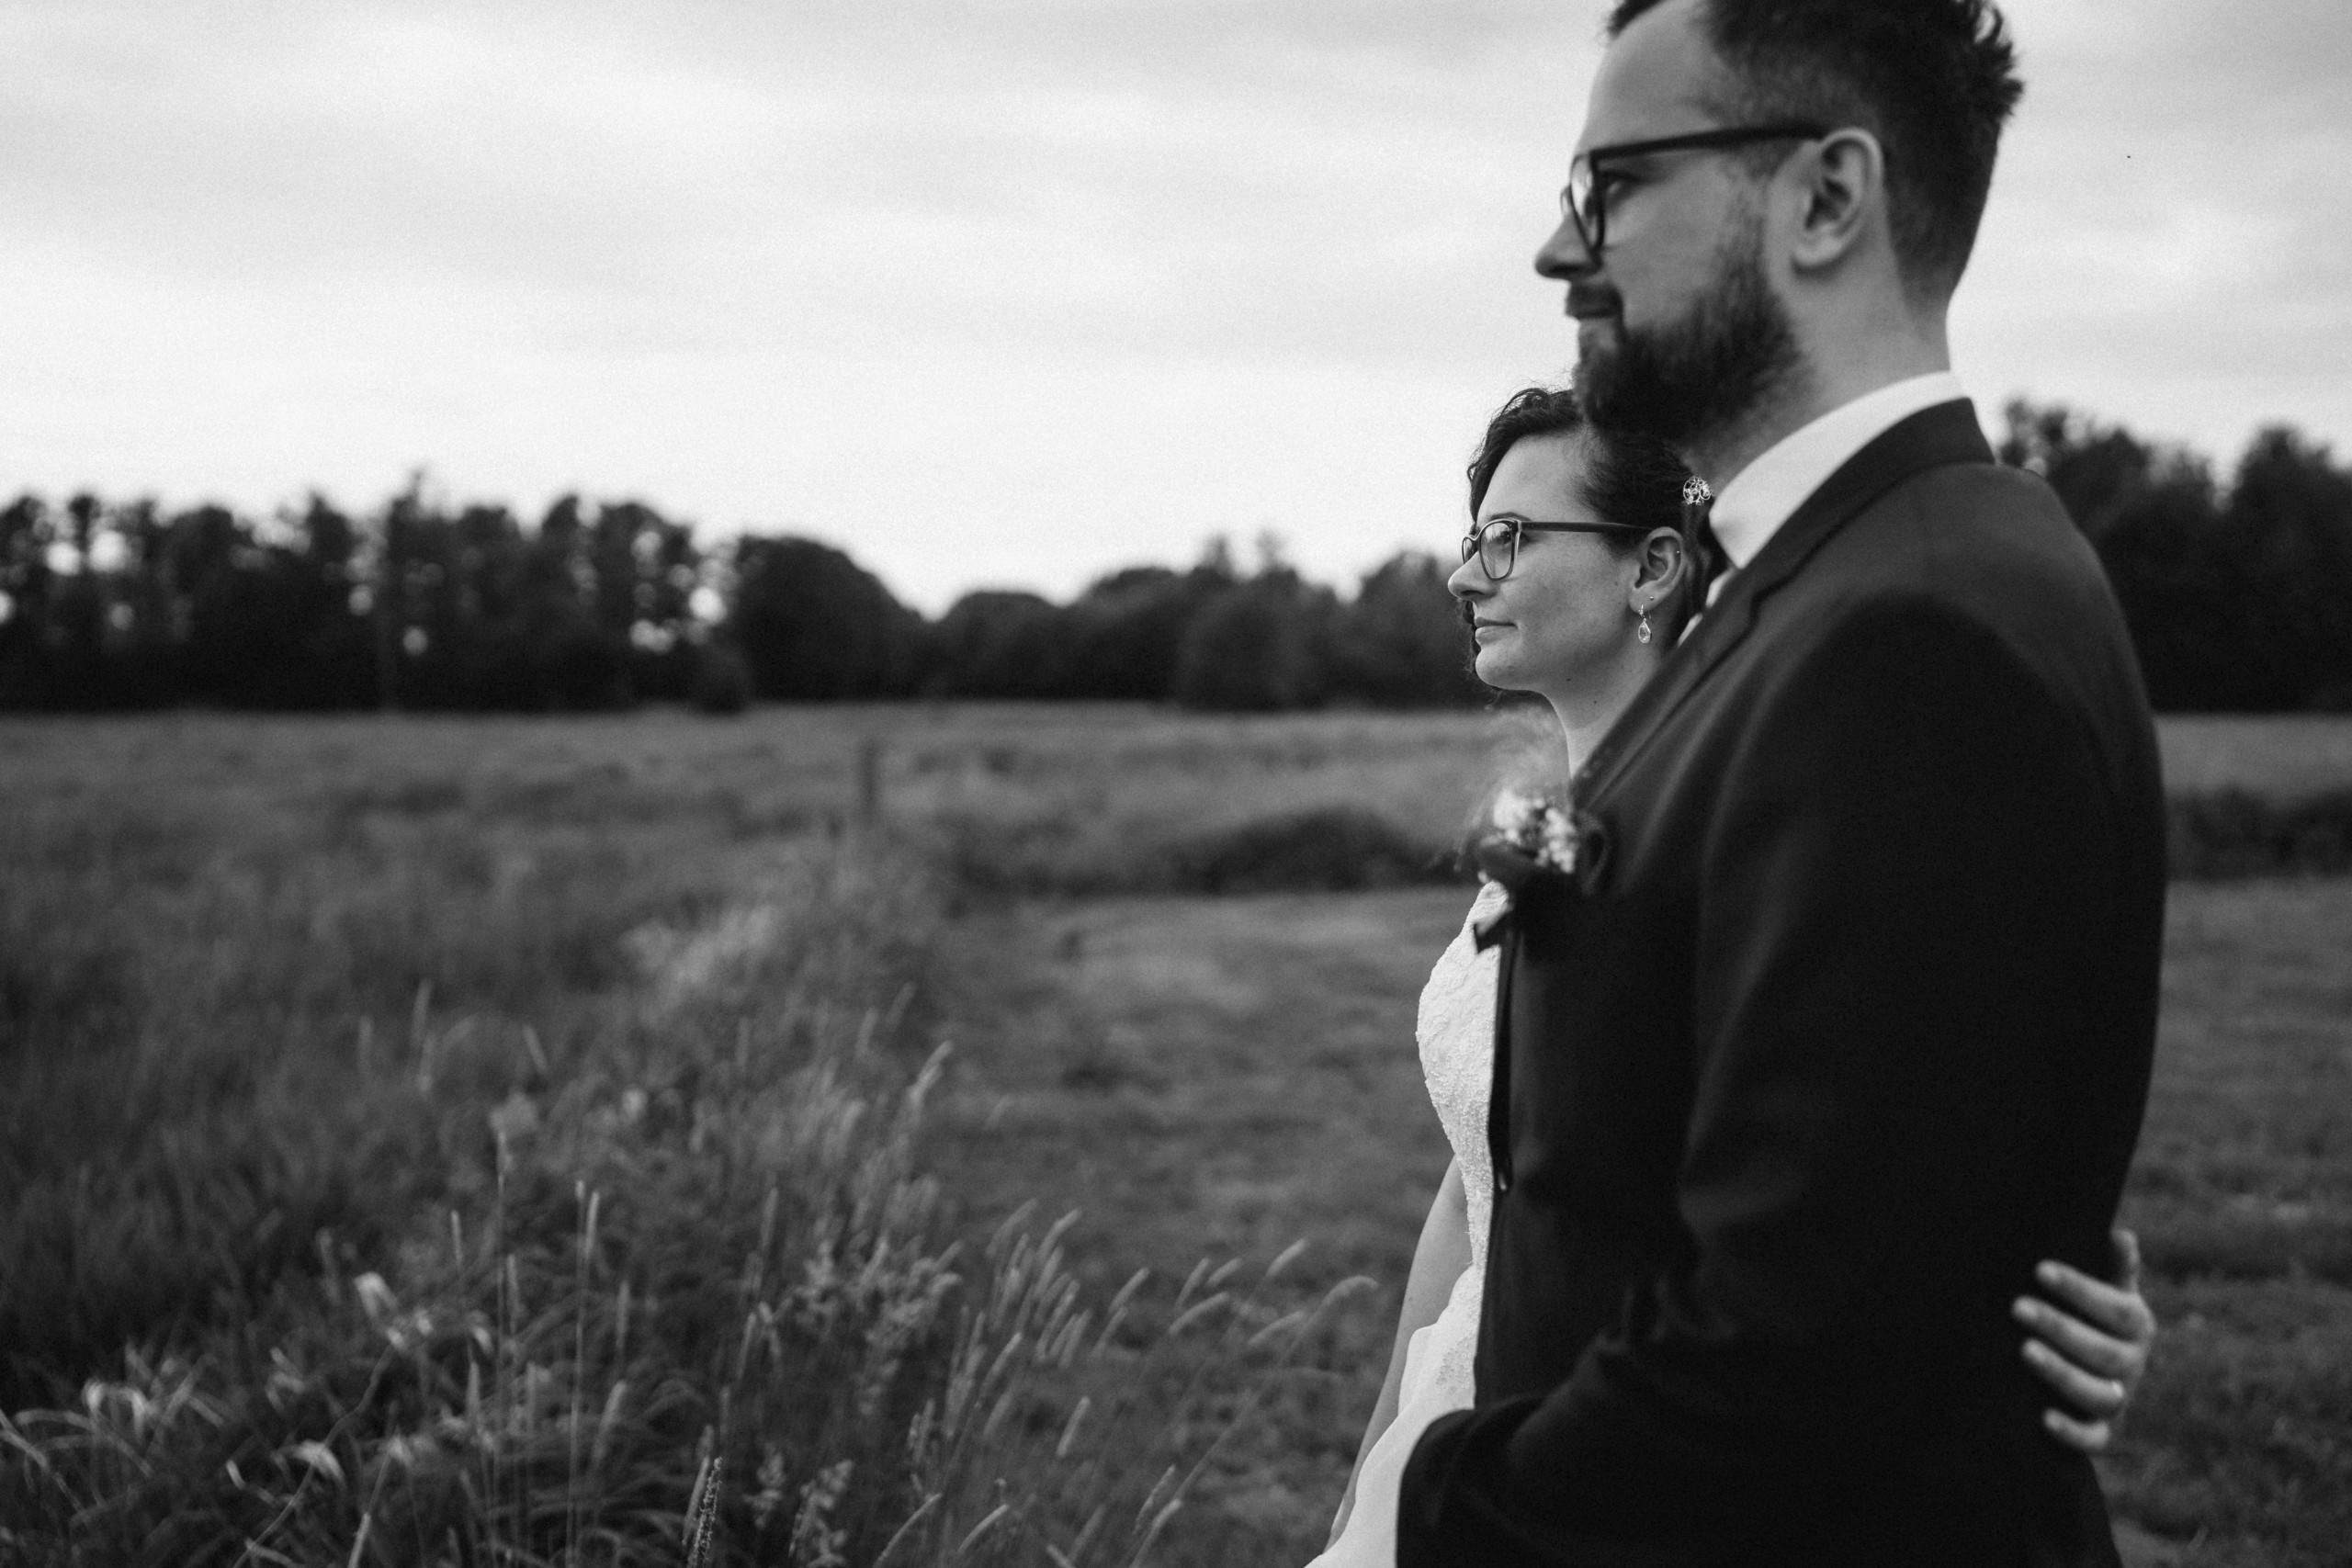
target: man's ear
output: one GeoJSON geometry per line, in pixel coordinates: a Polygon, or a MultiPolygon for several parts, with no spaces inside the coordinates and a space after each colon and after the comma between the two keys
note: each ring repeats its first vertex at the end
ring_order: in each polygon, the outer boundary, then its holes
{"type": "Polygon", "coordinates": [[[1883,212],[1885,201],[1885,158],[1883,146],[1872,132],[1850,126],[1803,149],[1783,165],[1784,177],[1794,179],[1799,208],[1789,249],[1792,265],[1800,272],[1832,267],[1854,250],[1871,222],[1883,212]]]}

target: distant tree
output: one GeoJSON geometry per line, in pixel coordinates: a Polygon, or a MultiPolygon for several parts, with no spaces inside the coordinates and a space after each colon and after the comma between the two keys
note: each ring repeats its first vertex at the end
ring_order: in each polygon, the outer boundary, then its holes
{"type": "Polygon", "coordinates": [[[1204,608],[1235,585],[1230,573],[1205,563],[1184,572],[1159,567],[1133,567],[1100,579],[1073,602],[1067,614],[1069,694],[1091,699],[1164,701],[1171,695],[1186,629],[1204,608]]]}
{"type": "Polygon", "coordinates": [[[2258,432],[2236,468],[2223,520],[2233,549],[2245,552],[2248,574],[2258,590],[2258,606],[2249,605],[2250,654],[2263,706],[2352,709],[2352,473],[2335,465],[2329,448],[2286,427],[2272,426],[2258,432]]]}
{"type": "Polygon", "coordinates": [[[2103,540],[2154,482],[2195,467],[2185,454],[2171,453],[2142,442],[2119,427],[2106,425],[2063,404],[2038,404],[2018,398],[2006,406],[2007,433],[1998,451],[2002,461],[2035,472],[2051,484],[2081,530],[2095,545],[2103,540]]]}
{"type": "MultiPolygon", "coordinates": [[[[368,694],[368,627],[353,608],[348,563],[354,537],[350,521],[317,496],[299,519],[283,520],[277,537],[262,538],[251,524],[236,518],[227,572],[209,577],[203,599],[191,613],[191,626],[202,627],[202,643],[194,647],[207,671],[208,698],[227,705],[280,710],[311,710],[355,705],[368,694]]],[[[203,526],[217,526],[218,517],[206,517],[203,526]]]]}
{"type": "Polygon", "coordinates": [[[534,646],[526,590],[529,542],[517,518],[503,505],[470,503],[453,514],[436,504],[410,518],[404,553],[402,598],[393,657],[405,705],[465,711],[542,709],[559,705],[589,706],[619,700],[619,690],[592,691],[567,704],[543,680],[534,646]]]}
{"type": "Polygon", "coordinates": [[[689,525],[670,519],[642,502],[628,502],[601,507],[598,513],[600,625],[627,646],[630,689],[635,696],[679,699],[688,696],[698,668],[694,643],[704,630],[694,617],[691,600],[702,578],[700,553],[689,525]]]}
{"type": "Polygon", "coordinates": [[[695,649],[695,669],[689,690],[690,701],[698,711],[717,716],[734,716],[747,710],[752,695],[750,671],[740,652],[729,643],[710,639],[695,649]]]}
{"type": "Polygon", "coordinates": [[[2002,459],[2044,477],[2100,557],[2125,615],[2153,700],[2159,708],[2229,708],[2245,706],[2253,698],[2244,663],[2235,655],[2246,634],[2242,618],[2252,583],[2228,548],[2218,497],[2209,468],[2184,452],[2155,446],[2064,406],[2015,400],[2007,406],[2007,433],[1999,449],[2002,459]]]}
{"type": "Polygon", "coordinates": [[[142,499],[111,508],[109,522],[123,554],[109,617],[108,660],[114,668],[114,682],[125,705],[152,708],[179,700],[183,694],[179,660],[186,631],[186,607],[175,589],[170,570],[169,530],[154,500],[142,499]]]}
{"type": "Polygon", "coordinates": [[[179,685],[181,697],[205,703],[234,704],[242,687],[251,684],[255,661],[268,657],[271,642],[252,618],[254,611],[238,580],[240,568],[253,565],[255,550],[250,526],[223,505],[203,504],[173,514],[164,525],[164,566],[175,602],[175,617],[180,623],[179,685]]]}
{"type": "Polygon", "coordinates": [[[2157,471],[2118,512],[2097,547],[2120,603],[2154,705],[2167,711],[2215,711],[2265,706],[2263,674],[2248,654],[2264,635],[2258,624],[2261,586],[2245,552],[2234,547],[2214,485],[2201,466],[2184,462],[2157,471]]]}
{"type": "Polygon", "coordinates": [[[1343,607],[1337,625],[1332,660],[1332,679],[1336,693],[1351,700],[1379,706],[1435,706],[1468,704],[1479,700],[1483,690],[1469,671],[1469,646],[1457,604],[1445,586],[1450,569],[1425,552],[1405,552],[1388,559],[1362,580],[1356,597],[1343,607]]]}
{"type": "Polygon", "coordinates": [[[1073,615],[1037,594],[1025,592],[982,590],[958,598],[928,634],[922,689],[926,694],[948,697],[1006,699],[1044,699],[1073,695],[1073,615]]]}
{"type": "Polygon", "coordinates": [[[1219,711],[1273,711],[1317,706],[1329,693],[1325,657],[1336,608],[1329,589],[1310,588],[1286,568],[1267,571],[1216,596],[1190,621],[1181,650],[1171,695],[1183,706],[1219,711]]]}
{"type": "Polygon", "coordinates": [[[48,557],[55,525],[44,500],[28,491],[0,510],[0,706],[33,707],[49,705],[48,646],[50,591],[52,574],[48,557]]]}
{"type": "Polygon", "coordinates": [[[690,596],[697,582],[698,558],[689,528],[640,502],[626,501],[598,506],[589,537],[589,558],[594,577],[594,617],[599,638],[620,662],[623,689],[630,695],[684,696],[693,677],[692,650],[683,646],[691,630],[690,596]]]}
{"type": "Polygon", "coordinates": [[[2352,707],[2352,478],[2335,464],[2328,450],[2284,428],[2266,429],[2251,444],[2224,495],[2201,460],[2178,449],[2158,446],[2060,406],[2011,402],[2002,457],[2044,475],[2098,552],[2121,604],[2155,705],[2174,711],[2352,707]]]}
{"type": "Polygon", "coordinates": [[[369,687],[370,645],[368,621],[361,612],[359,558],[364,540],[358,524],[323,495],[314,491],[290,522],[296,541],[286,553],[295,585],[298,660],[309,670],[301,706],[330,709],[366,705],[369,687]]]}
{"type": "Polygon", "coordinates": [[[62,555],[68,570],[52,573],[47,603],[44,657],[51,702],[63,708],[83,709],[114,706],[106,667],[103,642],[107,611],[106,588],[96,568],[96,547],[103,503],[93,494],[80,493],[68,500],[52,555],[62,555]]]}
{"type": "Polygon", "coordinates": [[[753,537],[739,540],[732,559],[735,588],[725,632],[749,666],[755,694],[764,699],[798,701],[881,697],[906,694],[914,679],[920,634],[920,618],[897,602],[883,584],[838,548],[801,537],[753,537]]]}
{"type": "Polygon", "coordinates": [[[586,504],[576,495],[564,495],[550,505],[524,555],[522,615],[537,694],[550,705],[562,708],[605,707],[627,699],[626,646],[599,625],[596,604],[597,583],[586,504]]]}

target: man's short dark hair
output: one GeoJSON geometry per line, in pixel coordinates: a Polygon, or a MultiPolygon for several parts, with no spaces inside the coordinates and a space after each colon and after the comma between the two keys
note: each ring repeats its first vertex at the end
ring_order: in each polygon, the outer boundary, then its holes
{"type": "MultiPolygon", "coordinates": [[[[1914,292],[1946,294],[1957,284],[1970,255],[1990,186],[2001,130],[2023,92],[2002,13],[1989,0],[1702,0],[1706,35],[1737,83],[1728,111],[1747,122],[1808,119],[1870,130],[1885,150],[1892,242],[1906,284],[1914,292]]],[[[1612,38],[1662,0],[1619,0],[1607,27],[1612,38]]]]}

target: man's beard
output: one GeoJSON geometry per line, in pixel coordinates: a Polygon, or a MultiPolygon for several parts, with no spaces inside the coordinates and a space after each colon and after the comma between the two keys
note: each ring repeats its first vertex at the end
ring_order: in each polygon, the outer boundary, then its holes
{"type": "Polygon", "coordinates": [[[1615,345],[1580,354],[1576,381],[1588,416],[1602,429],[1639,432],[1682,448],[1735,427],[1755,412],[1801,361],[1787,310],[1769,288],[1760,260],[1760,220],[1743,226],[1718,253],[1717,281],[1679,321],[1637,333],[1618,316],[1615,345]]]}

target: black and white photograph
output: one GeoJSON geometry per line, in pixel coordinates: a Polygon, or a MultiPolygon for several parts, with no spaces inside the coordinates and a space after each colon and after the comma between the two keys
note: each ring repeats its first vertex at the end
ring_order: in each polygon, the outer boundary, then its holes
{"type": "Polygon", "coordinates": [[[2352,1568],[2352,7],[2328,0],[4,0],[0,26],[0,1565],[106,1568],[2352,1568]]]}

